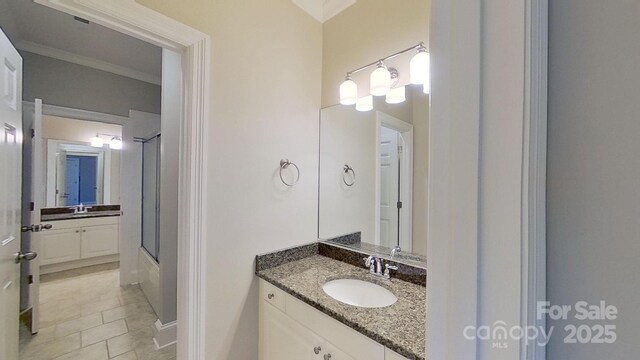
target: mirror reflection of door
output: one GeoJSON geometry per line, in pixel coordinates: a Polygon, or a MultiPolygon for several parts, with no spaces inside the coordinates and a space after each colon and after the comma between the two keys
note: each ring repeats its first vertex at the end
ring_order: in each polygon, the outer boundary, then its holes
{"type": "Polygon", "coordinates": [[[401,182],[399,149],[401,142],[401,135],[396,131],[382,126],[380,130],[380,220],[379,224],[380,228],[380,245],[392,248],[398,244],[400,208],[398,206],[400,202],[400,194],[399,189],[401,182]]]}
{"type": "Polygon", "coordinates": [[[389,248],[400,247],[403,251],[412,252],[413,186],[413,125],[382,111],[377,111],[378,142],[377,146],[378,157],[378,189],[377,197],[379,201],[378,232],[377,245],[389,248]]]}

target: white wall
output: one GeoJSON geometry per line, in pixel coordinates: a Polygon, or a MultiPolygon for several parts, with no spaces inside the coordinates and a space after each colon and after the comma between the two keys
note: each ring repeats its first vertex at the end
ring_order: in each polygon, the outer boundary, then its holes
{"type": "MultiPolygon", "coordinates": [[[[547,195],[547,294],[551,303],[572,305],[581,300],[594,304],[604,301],[619,308],[618,320],[594,323],[617,325],[617,341],[611,345],[572,345],[563,343],[565,322],[549,321],[558,333],[547,348],[547,360],[564,360],[637,359],[640,352],[640,307],[639,282],[640,266],[640,111],[640,43],[637,38],[640,33],[640,2],[633,0],[610,1],[584,0],[550,0],[549,101],[547,195]]],[[[573,320],[574,324],[593,324],[573,320]]]]}
{"type": "Polygon", "coordinates": [[[130,109],[160,114],[160,86],[71,63],[35,54],[21,51],[24,61],[24,101],[31,101],[35,98],[43,99],[44,103],[54,105],[123,116],[127,116],[130,109]]]}
{"type": "Polygon", "coordinates": [[[207,178],[209,238],[206,245],[207,257],[207,306],[204,314],[208,337],[206,352],[210,359],[258,359],[258,281],[254,274],[254,259],[256,254],[317,240],[318,126],[320,99],[322,55],[322,25],[288,0],[236,0],[170,2],[161,0],[140,0],[141,4],[151,7],[209,34],[212,40],[212,100],[208,142],[209,161],[207,178]],[[300,165],[301,179],[295,187],[287,188],[281,184],[277,174],[281,158],[288,158],[300,165]]]}
{"type": "Polygon", "coordinates": [[[362,241],[372,244],[376,242],[376,174],[377,132],[376,111],[358,112],[353,107],[338,105],[321,110],[320,168],[319,237],[325,239],[360,231],[362,241]],[[344,164],[350,165],[356,173],[356,182],[350,188],[343,183],[344,164]]]}
{"type": "MultiPolygon", "coordinates": [[[[73,119],[48,115],[43,115],[42,133],[42,137],[46,139],[65,140],[76,142],[83,142],[88,145],[91,139],[98,133],[113,134],[111,135],[122,136],[122,126],[118,125],[92,121],[73,119]]],[[[104,136],[105,144],[108,139],[104,136]]]]}

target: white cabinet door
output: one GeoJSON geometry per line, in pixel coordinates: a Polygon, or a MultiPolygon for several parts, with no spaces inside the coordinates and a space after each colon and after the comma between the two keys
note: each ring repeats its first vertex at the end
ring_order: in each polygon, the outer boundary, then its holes
{"type": "Polygon", "coordinates": [[[118,225],[104,225],[102,226],[98,226],[84,227],[81,229],[82,233],[82,237],[80,249],[81,249],[81,258],[87,258],[114,254],[118,253],[118,225]]]}
{"type": "Polygon", "coordinates": [[[290,318],[267,302],[263,300],[263,313],[261,353],[261,360],[322,360],[324,352],[322,350],[323,341],[320,337],[290,318]],[[316,355],[314,349],[318,348],[318,354],[316,355]]]}
{"type": "Polygon", "coordinates": [[[80,240],[81,236],[80,229],[63,229],[59,230],[52,230],[40,233],[40,249],[39,256],[41,265],[45,265],[76,260],[80,259],[80,240]]]}
{"type": "Polygon", "coordinates": [[[324,344],[322,351],[323,360],[356,360],[356,358],[350,356],[345,353],[328,342],[324,344]]]}

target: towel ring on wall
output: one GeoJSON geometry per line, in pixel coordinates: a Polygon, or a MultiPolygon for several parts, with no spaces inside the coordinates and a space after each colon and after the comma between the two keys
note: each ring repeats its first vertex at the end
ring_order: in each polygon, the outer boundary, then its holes
{"type": "Polygon", "coordinates": [[[356,180],[356,175],[354,169],[350,166],[346,164],[344,166],[344,170],[342,178],[343,178],[343,182],[346,183],[344,184],[350,187],[354,185],[356,180]],[[346,178],[346,174],[347,176],[351,171],[351,182],[348,182],[346,178]]]}
{"type": "Polygon", "coordinates": [[[300,171],[297,165],[287,159],[281,159],[280,164],[279,175],[281,180],[285,185],[290,187],[296,185],[298,182],[300,178],[300,171]],[[292,183],[287,183],[284,179],[282,173],[282,171],[287,169],[291,164],[296,169],[297,175],[295,181],[292,183]]]}

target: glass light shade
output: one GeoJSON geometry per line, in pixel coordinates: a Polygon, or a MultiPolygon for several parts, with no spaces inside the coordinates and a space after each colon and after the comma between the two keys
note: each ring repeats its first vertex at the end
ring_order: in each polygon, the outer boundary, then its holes
{"type": "Polygon", "coordinates": [[[391,83],[391,74],[383,65],[379,65],[371,74],[370,79],[370,93],[374,96],[384,96],[389,92],[391,83]]]}
{"type": "Polygon", "coordinates": [[[122,149],[122,140],[118,137],[113,137],[109,144],[110,149],[118,150],[122,149]]]}
{"type": "Polygon", "coordinates": [[[103,147],[103,139],[98,135],[97,135],[91,139],[91,146],[94,147],[99,147],[99,148],[103,147]]]}
{"type": "Polygon", "coordinates": [[[427,83],[426,81],[424,85],[423,83],[423,92],[426,94],[430,94],[430,83],[428,80],[427,83]]]}
{"type": "Polygon", "coordinates": [[[369,111],[373,109],[373,99],[372,95],[370,95],[358,99],[356,105],[356,110],[364,112],[369,111]]]}
{"type": "Polygon", "coordinates": [[[344,105],[352,105],[356,104],[358,92],[356,83],[348,77],[340,86],[339,91],[340,89],[340,103],[344,105]]]}
{"type": "Polygon", "coordinates": [[[404,102],[406,99],[406,94],[404,86],[396,87],[396,88],[391,89],[387,95],[385,101],[389,104],[398,104],[404,102]]]}
{"type": "Polygon", "coordinates": [[[425,51],[420,51],[410,60],[410,82],[413,84],[424,84],[428,81],[429,73],[430,61],[429,54],[425,51]]]}

